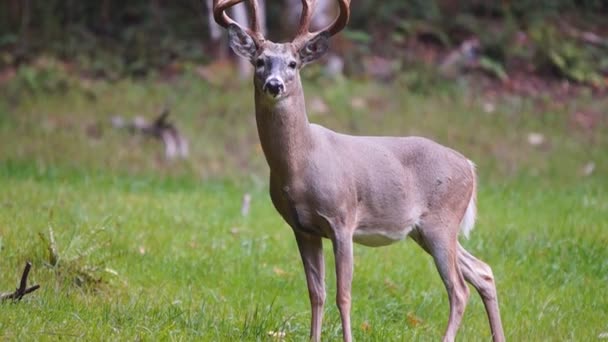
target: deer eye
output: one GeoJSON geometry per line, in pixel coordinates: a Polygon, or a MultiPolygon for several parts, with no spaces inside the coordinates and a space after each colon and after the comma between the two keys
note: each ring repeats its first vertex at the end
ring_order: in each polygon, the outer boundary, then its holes
{"type": "Polygon", "coordinates": [[[264,65],[264,60],[260,58],[256,60],[256,67],[263,67],[264,65]]]}
{"type": "Polygon", "coordinates": [[[288,68],[295,69],[297,65],[298,64],[294,61],[291,61],[292,62],[289,62],[288,66],[290,67],[288,68]]]}

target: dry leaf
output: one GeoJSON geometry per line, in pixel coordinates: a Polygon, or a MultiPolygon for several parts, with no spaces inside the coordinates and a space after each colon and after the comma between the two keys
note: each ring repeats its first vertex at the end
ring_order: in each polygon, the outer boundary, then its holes
{"type": "Polygon", "coordinates": [[[590,176],[593,172],[595,169],[595,163],[592,161],[584,165],[584,166],[581,171],[584,176],[590,176]]]}
{"type": "Polygon", "coordinates": [[[104,268],[104,271],[107,273],[111,274],[115,276],[118,276],[119,275],[117,271],[113,269],[109,268],[104,268]]]}
{"type": "Polygon", "coordinates": [[[411,312],[409,312],[406,317],[408,325],[411,327],[417,327],[424,323],[424,321],[413,313],[411,312]]]}
{"type": "Polygon", "coordinates": [[[370,332],[371,330],[371,324],[370,326],[369,322],[365,321],[361,324],[361,327],[362,331],[366,332],[370,332]]]}
{"type": "Polygon", "coordinates": [[[268,334],[268,336],[273,338],[277,340],[282,340],[285,338],[286,334],[284,331],[269,331],[268,334]]]}
{"type": "Polygon", "coordinates": [[[278,267],[274,266],[276,267],[273,267],[273,272],[278,276],[284,276],[288,275],[288,273],[282,269],[278,267]]]}
{"type": "Polygon", "coordinates": [[[545,142],[545,138],[543,134],[541,133],[532,132],[528,134],[528,143],[533,146],[538,146],[544,143],[545,142]]]}
{"type": "Polygon", "coordinates": [[[391,280],[389,278],[385,278],[384,283],[384,284],[387,288],[388,289],[392,292],[393,292],[397,289],[397,285],[391,280]]]}
{"type": "Polygon", "coordinates": [[[252,198],[250,194],[249,193],[245,193],[242,200],[241,213],[242,216],[248,216],[250,210],[251,198],[252,198]]]}
{"type": "Polygon", "coordinates": [[[350,104],[353,109],[358,110],[362,110],[366,109],[367,105],[365,100],[363,98],[359,97],[353,97],[350,104]]]}
{"type": "Polygon", "coordinates": [[[496,106],[492,103],[490,102],[486,102],[483,104],[483,108],[484,112],[488,113],[492,113],[496,110],[496,106]]]}

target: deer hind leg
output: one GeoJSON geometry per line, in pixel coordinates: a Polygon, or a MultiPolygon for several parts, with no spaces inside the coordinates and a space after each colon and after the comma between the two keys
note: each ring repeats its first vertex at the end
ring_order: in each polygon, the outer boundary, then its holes
{"type": "Polygon", "coordinates": [[[332,239],[335,258],[336,274],[337,285],[336,302],[341,318],[343,333],[343,341],[348,342],[352,341],[350,317],[351,303],[351,287],[353,275],[353,246],[352,237],[347,234],[333,237],[332,239]]]}
{"type": "Polygon", "coordinates": [[[458,243],[458,262],[464,276],[465,280],[474,286],[481,297],[487,313],[493,337],[493,341],[497,342],[501,342],[505,340],[499,309],[497,297],[497,292],[492,271],[490,267],[485,263],[476,258],[468,252],[458,243]]]}
{"type": "MultiPolygon", "coordinates": [[[[457,239],[457,235],[448,232],[454,231],[457,232],[457,228],[445,230],[439,228],[441,226],[430,226],[426,223],[425,224],[429,229],[422,227],[415,230],[409,235],[415,241],[426,251],[433,257],[436,266],[447,291],[450,307],[448,324],[443,339],[444,342],[449,341],[454,341],[458,329],[461,323],[464,312],[469,296],[469,290],[465,282],[458,260],[457,239]]],[[[456,223],[455,227],[459,227],[456,223]]]]}

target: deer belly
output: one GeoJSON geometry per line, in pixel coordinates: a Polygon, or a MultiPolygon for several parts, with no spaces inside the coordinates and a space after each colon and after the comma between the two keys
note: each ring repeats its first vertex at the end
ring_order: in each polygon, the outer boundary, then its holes
{"type": "Polygon", "coordinates": [[[354,233],[353,237],[353,241],[366,246],[375,247],[388,245],[404,239],[412,229],[412,227],[407,227],[404,229],[384,230],[382,229],[366,229],[358,228],[354,233]]]}

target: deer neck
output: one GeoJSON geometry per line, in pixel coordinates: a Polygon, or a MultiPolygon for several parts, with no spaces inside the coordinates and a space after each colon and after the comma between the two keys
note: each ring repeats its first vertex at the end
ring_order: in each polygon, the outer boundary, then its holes
{"type": "Polygon", "coordinates": [[[256,111],[256,119],[261,145],[270,168],[273,175],[286,179],[290,179],[299,173],[307,162],[313,143],[310,125],[306,113],[304,94],[299,80],[294,80],[296,87],[284,97],[277,101],[270,100],[256,87],[255,95],[256,111]]]}

